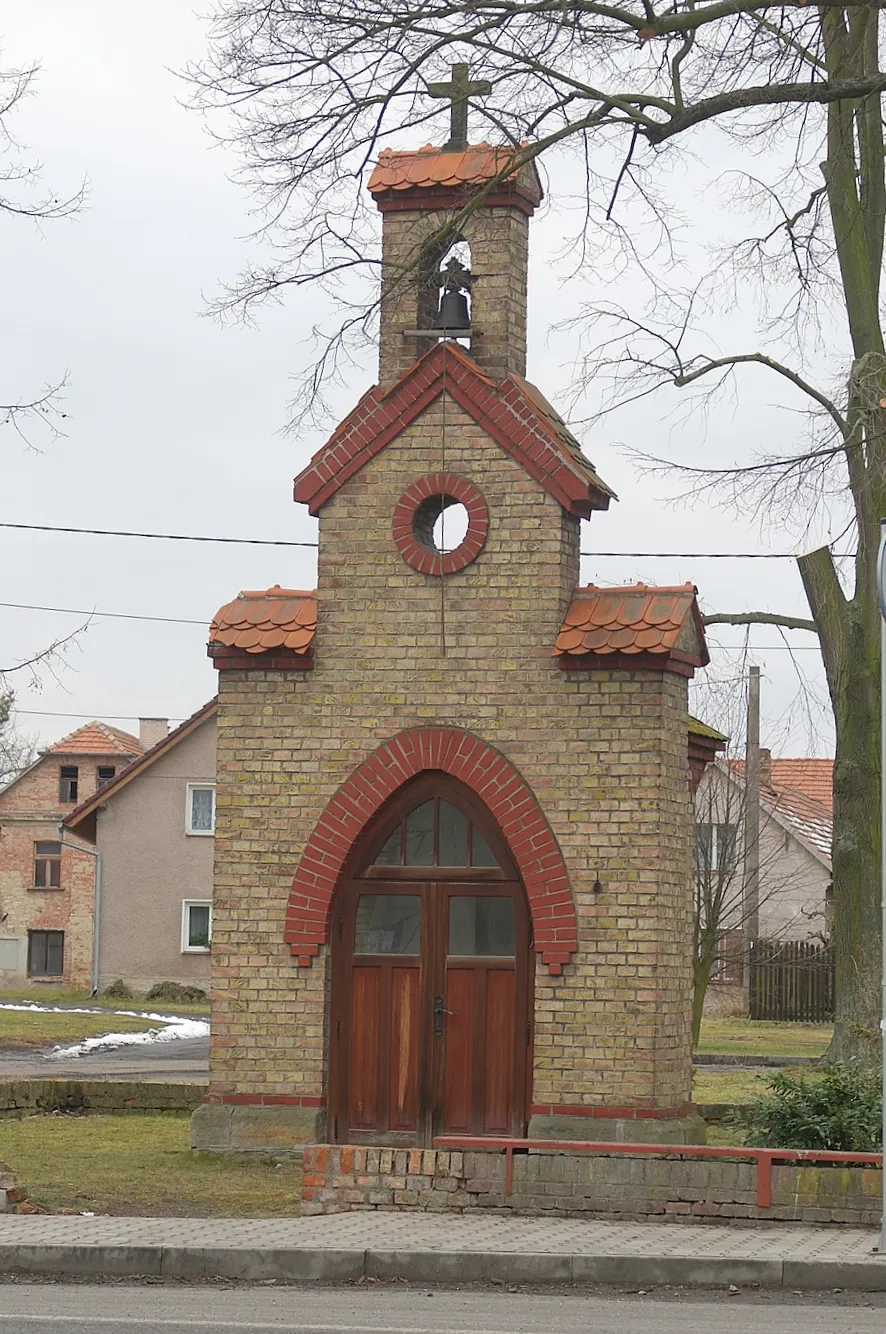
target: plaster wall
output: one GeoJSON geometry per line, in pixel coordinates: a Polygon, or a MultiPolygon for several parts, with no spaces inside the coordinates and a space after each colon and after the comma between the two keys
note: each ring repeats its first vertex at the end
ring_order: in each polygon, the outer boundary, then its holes
{"type": "Polygon", "coordinates": [[[209,987],[210,953],[183,953],[181,941],[183,900],[212,900],[213,836],[186,833],[187,784],[215,782],[216,724],[211,716],[109,799],[97,813],[97,845],[103,858],[100,970],[102,988],[120,977],[135,990],[147,990],[156,982],[167,980],[209,987]]]}

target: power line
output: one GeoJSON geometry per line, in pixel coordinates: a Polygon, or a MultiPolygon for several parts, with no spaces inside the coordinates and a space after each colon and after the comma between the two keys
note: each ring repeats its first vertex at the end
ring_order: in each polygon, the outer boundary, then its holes
{"type": "MultiPolygon", "coordinates": [[[[0,522],[0,528],[24,531],[135,538],[139,539],[317,549],[317,542],[211,536],[207,535],[156,533],[122,530],[102,530],[89,528],[0,522]]],[[[796,560],[796,554],[788,552],[723,552],[581,551],[580,556],[587,558],[603,558],[723,560],[751,559],[756,560],[796,560]]],[[[834,555],[841,559],[847,558],[849,553],[834,555]]]]}
{"type": "Polygon", "coordinates": [[[50,532],[70,534],[136,538],[158,540],[251,545],[281,547],[298,547],[317,548],[317,542],[309,542],[269,539],[259,539],[161,533],[153,533],[119,530],[104,530],[46,525],[0,522],[0,528],[28,531],[50,532]]]}
{"type": "MultiPolygon", "coordinates": [[[[190,625],[208,629],[209,619],[192,619],[145,615],[130,613],[114,613],[83,609],[63,608],[8,602],[0,602],[0,607],[91,617],[117,619],[126,619],[151,622],[190,625]]],[[[820,651],[817,645],[802,645],[794,647],[784,644],[767,646],[763,645],[725,645],[709,639],[710,646],[722,651],[735,652],[753,651],[758,652],[785,651],[789,652],[820,651]]]]}
{"type": "MultiPolygon", "coordinates": [[[[141,715],[137,714],[125,715],[109,715],[101,711],[95,711],[91,713],[83,713],[63,711],[52,711],[20,709],[13,705],[13,711],[17,714],[25,716],[62,717],[81,719],[100,719],[104,721],[137,721],[141,715]]],[[[174,717],[166,720],[170,722],[176,722],[183,721],[183,718],[174,717]]]]}
{"type": "Polygon", "coordinates": [[[90,618],[94,617],[122,619],[192,625],[197,625],[207,628],[209,621],[205,618],[200,620],[147,615],[128,613],[112,613],[93,610],[54,607],[29,604],[20,604],[12,602],[0,602],[0,607],[30,610],[84,616],[90,618]]]}

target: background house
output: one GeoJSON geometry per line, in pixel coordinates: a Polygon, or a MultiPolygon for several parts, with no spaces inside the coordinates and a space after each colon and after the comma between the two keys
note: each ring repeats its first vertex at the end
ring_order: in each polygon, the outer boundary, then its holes
{"type": "Polygon", "coordinates": [[[757,932],[751,931],[744,908],[745,797],[743,760],[719,760],[706,771],[696,794],[696,879],[711,878],[724,886],[721,948],[712,976],[708,1001],[715,1008],[736,1003],[738,997],[724,993],[741,987],[749,939],[822,942],[829,932],[833,822],[832,767],[831,759],[773,759],[768,750],[760,749],[759,916],[757,932]]]}
{"type": "Polygon", "coordinates": [[[50,747],[0,793],[0,986],[19,986],[49,981],[83,988],[91,985],[95,880],[95,858],[73,846],[61,845],[59,822],[80,803],[108,783],[155,739],[160,720],[144,719],[139,738],[103,722],[92,721],[50,747]]]}
{"type": "Polygon", "coordinates": [[[66,825],[71,834],[87,841],[101,854],[102,882],[98,934],[98,972],[100,989],[121,978],[137,992],[165,980],[208,987],[215,818],[216,700],[211,701],[175,730],[165,735],[67,816],[66,825]]]}

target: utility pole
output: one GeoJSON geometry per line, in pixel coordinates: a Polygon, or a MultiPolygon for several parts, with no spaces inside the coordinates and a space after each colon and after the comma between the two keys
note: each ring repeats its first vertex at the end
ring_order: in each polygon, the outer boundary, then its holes
{"type": "Polygon", "coordinates": [[[744,988],[746,1001],[750,1004],[750,973],[751,951],[759,936],[759,871],[760,855],[759,840],[760,818],[760,666],[751,666],[749,670],[746,733],[744,827],[743,923],[745,946],[744,988]]]}

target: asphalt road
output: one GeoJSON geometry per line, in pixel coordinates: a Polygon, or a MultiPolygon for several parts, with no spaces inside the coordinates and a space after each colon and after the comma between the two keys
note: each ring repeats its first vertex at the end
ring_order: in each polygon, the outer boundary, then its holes
{"type": "Polygon", "coordinates": [[[747,1334],[751,1331],[783,1334],[882,1334],[885,1321],[881,1295],[808,1296],[671,1292],[645,1295],[569,1292],[561,1295],[410,1288],[242,1287],[0,1283],[0,1334],[199,1334],[267,1334],[487,1334],[689,1334],[747,1334]]]}

